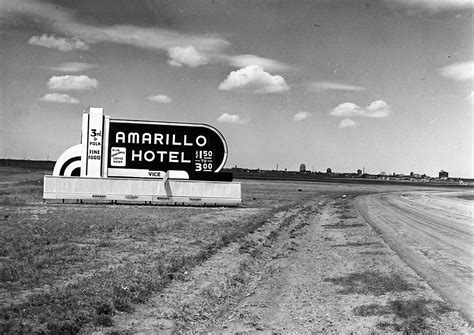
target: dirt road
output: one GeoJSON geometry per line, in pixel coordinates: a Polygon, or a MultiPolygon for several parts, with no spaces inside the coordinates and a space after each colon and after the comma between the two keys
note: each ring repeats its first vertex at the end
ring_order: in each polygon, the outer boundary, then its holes
{"type": "Polygon", "coordinates": [[[364,219],[381,234],[387,244],[394,250],[419,274],[448,301],[472,321],[474,321],[473,267],[474,253],[474,240],[473,235],[474,229],[473,202],[457,197],[458,193],[448,192],[432,192],[423,192],[373,194],[359,197],[356,202],[359,211],[364,219]]]}
{"type": "MultiPolygon", "coordinates": [[[[444,333],[464,334],[473,331],[458,312],[454,310],[416,273],[403,261],[365,221],[382,220],[390,227],[390,221],[385,219],[386,201],[400,196],[376,195],[340,194],[322,195],[278,214],[265,225],[239,243],[234,243],[188,274],[183,281],[174,283],[147,303],[139,307],[132,315],[124,314],[115,318],[117,330],[127,330],[136,333],[210,332],[219,333],[274,331],[282,333],[387,333],[433,331],[444,333]]],[[[412,221],[404,219],[407,233],[412,221]]],[[[466,283],[463,279],[456,278],[456,285],[466,283]]],[[[453,277],[466,275],[458,272],[453,277]]],[[[395,231],[385,233],[397,236],[395,231]]],[[[400,209],[399,217],[405,211],[400,209]]],[[[425,219],[421,214],[418,220],[425,219]]]]}

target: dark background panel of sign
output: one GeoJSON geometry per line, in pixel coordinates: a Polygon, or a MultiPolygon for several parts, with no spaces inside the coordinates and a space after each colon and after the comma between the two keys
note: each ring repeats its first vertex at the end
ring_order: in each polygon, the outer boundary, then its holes
{"type": "MultiPolygon", "coordinates": [[[[108,167],[132,169],[142,169],[168,171],[169,170],[184,170],[190,172],[196,172],[195,162],[200,162],[204,164],[207,159],[199,157],[198,151],[212,151],[212,171],[216,171],[226,157],[226,145],[222,138],[212,129],[202,126],[174,125],[146,123],[137,123],[115,122],[111,121],[109,131],[109,152],[108,167]],[[179,160],[184,159],[185,162],[169,162],[169,155],[164,155],[164,162],[160,162],[161,155],[157,155],[153,161],[146,161],[143,156],[147,151],[164,151],[168,152],[172,151],[179,152],[179,160]],[[110,151],[112,147],[126,147],[126,166],[121,167],[111,166],[111,158],[110,151]],[[139,133],[139,139],[138,143],[128,143],[128,133],[139,133]],[[142,144],[142,135],[145,133],[151,133],[152,144],[142,144]],[[207,140],[206,145],[200,146],[196,144],[196,138],[202,134],[207,140]],[[163,145],[158,142],[154,144],[154,133],[163,134],[163,145]],[[121,141],[117,142],[117,133],[122,132],[125,134],[125,144],[121,141]],[[135,155],[135,160],[132,162],[132,152],[138,153],[141,150],[142,156],[140,162],[135,155]],[[172,135],[175,135],[175,142],[181,143],[180,145],[172,144],[172,135]],[[192,146],[184,146],[184,135],[186,135],[186,143],[192,143],[192,146]],[[169,144],[165,143],[165,135],[169,133],[169,144]]],[[[146,157],[151,158],[151,153],[146,157]]]]}

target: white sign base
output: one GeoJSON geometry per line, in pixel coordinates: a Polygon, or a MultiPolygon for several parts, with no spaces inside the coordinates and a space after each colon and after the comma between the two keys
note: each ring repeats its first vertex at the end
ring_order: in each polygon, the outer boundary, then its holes
{"type": "Polygon", "coordinates": [[[241,203],[241,184],[237,182],[228,182],[168,179],[164,180],[120,178],[96,178],[57,176],[46,175],[44,179],[44,188],[43,199],[48,200],[84,200],[88,202],[118,202],[122,203],[137,202],[168,205],[237,206],[241,203]]]}

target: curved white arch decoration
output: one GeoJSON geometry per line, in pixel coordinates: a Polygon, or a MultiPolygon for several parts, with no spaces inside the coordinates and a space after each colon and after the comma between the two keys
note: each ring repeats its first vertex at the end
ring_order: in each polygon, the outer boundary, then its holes
{"type": "Polygon", "coordinates": [[[81,160],[79,159],[80,160],[75,160],[71,162],[71,163],[67,165],[64,171],[64,176],[76,176],[79,177],[80,175],[81,164],[81,160]],[[78,174],[76,173],[73,175],[73,173],[77,168],[79,172],[78,174]]]}
{"type": "Polygon", "coordinates": [[[73,170],[78,167],[80,168],[82,144],[78,144],[71,147],[64,151],[58,159],[54,167],[53,176],[70,176],[73,170]]]}

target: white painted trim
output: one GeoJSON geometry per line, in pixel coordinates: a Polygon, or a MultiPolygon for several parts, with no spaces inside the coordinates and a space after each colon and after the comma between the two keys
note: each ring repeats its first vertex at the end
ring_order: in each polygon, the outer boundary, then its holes
{"type": "Polygon", "coordinates": [[[103,108],[99,108],[91,107],[89,110],[89,119],[88,132],[86,136],[87,144],[87,177],[102,178],[102,171],[104,144],[104,133],[103,129],[104,121],[103,108]],[[93,130],[94,130],[101,135],[93,136],[93,130]],[[100,159],[96,159],[97,155],[100,159]],[[94,153],[98,151],[98,154],[94,153]]]}
{"type": "MultiPolygon", "coordinates": [[[[69,148],[63,152],[56,162],[53,171],[53,176],[60,176],[60,172],[63,167],[64,164],[69,160],[75,157],[81,158],[82,149],[82,145],[78,144],[69,148]]],[[[80,162],[78,159],[79,163],[79,166],[81,166],[80,162]]]]}
{"type": "Polygon", "coordinates": [[[163,179],[166,173],[165,171],[153,171],[142,169],[135,169],[113,168],[109,168],[107,172],[108,176],[111,177],[131,177],[140,178],[159,179],[163,179]],[[153,172],[153,176],[152,174],[151,177],[149,172],[153,172]]]}
{"type": "Polygon", "coordinates": [[[108,172],[107,165],[108,167],[109,146],[109,132],[110,120],[110,116],[104,115],[103,136],[102,157],[102,177],[107,178],[108,176],[108,172]]]}
{"type": "Polygon", "coordinates": [[[89,119],[89,115],[85,110],[82,116],[82,122],[81,143],[81,177],[86,177],[87,175],[87,141],[88,129],[89,119]]]}
{"type": "Polygon", "coordinates": [[[65,170],[64,175],[65,176],[71,176],[72,172],[77,168],[81,168],[81,163],[83,163],[79,160],[68,165],[65,170]]]}

